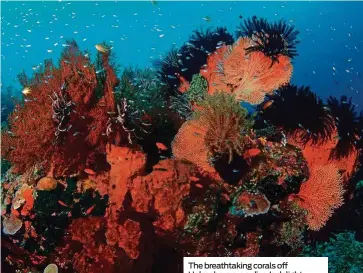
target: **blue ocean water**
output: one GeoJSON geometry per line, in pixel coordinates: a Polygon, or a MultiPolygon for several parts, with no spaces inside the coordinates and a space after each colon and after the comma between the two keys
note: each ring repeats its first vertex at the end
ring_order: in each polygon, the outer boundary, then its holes
{"type": "Polygon", "coordinates": [[[92,56],[96,54],[95,44],[105,41],[113,46],[113,51],[117,57],[117,62],[124,67],[131,65],[141,67],[152,66],[152,61],[162,58],[172,46],[181,46],[195,29],[223,26],[227,27],[230,33],[234,33],[239,24],[245,19],[253,16],[264,17],[271,21],[283,19],[292,24],[300,31],[299,37],[301,42],[297,47],[299,55],[294,60],[294,70],[292,83],[300,85],[310,85],[313,91],[322,97],[345,95],[352,98],[359,110],[363,109],[363,66],[363,27],[362,18],[363,2],[150,2],[122,2],[118,1],[102,2],[7,2],[1,1],[2,36],[1,70],[2,92],[9,85],[14,86],[20,95],[20,86],[15,76],[24,69],[29,76],[46,59],[58,60],[66,39],[74,39],[82,50],[90,50],[92,56]]]}

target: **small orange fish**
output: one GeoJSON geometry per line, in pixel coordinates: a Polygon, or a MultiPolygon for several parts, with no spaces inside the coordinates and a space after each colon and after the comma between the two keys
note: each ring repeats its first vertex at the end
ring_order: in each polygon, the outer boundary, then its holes
{"type": "Polygon", "coordinates": [[[191,180],[189,181],[196,182],[200,181],[200,179],[196,177],[193,176],[188,178],[191,180]]]}
{"type": "Polygon", "coordinates": [[[261,153],[261,150],[257,148],[253,148],[248,150],[244,153],[244,157],[246,158],[249,158],[254,157],[261,153]]]}
{"type": "Polygon", "coordinates": [[[85,215],[89,215],[93,210],[95,206],[94,204],[93,206],[92,206],[86,210],[85,215]]]}
{"type": "Polygon", "coordinates": [[[157,142],[156,145],[157,146],[159,150],[164,151],[169,149],[162,143],[158,142],[157,142]]]}
{"type": "Polygon", "coordinates": [[[199,188],[203,188],[203,185],[202,185],[198,183],[194,185],[199,188]]]}
{"type": "Polygon", "coordinates": [[[262,110],[264,110],[271,106],[272,105],[274,101],[273,100],[269,100],[265,102],[262,107],[262,110]]]}
{"type": "Polygon", "coordinates": [[[84,172],[90,175],[95,175],[96,173],[91,169],[87,168],[83,170],[85,171],[84,172]]]}
{"type": "Polygon", "coordinates": [[[61,206],[68,207],[65,203],[59,200],[58,201],[58,202],[61,206]]]}

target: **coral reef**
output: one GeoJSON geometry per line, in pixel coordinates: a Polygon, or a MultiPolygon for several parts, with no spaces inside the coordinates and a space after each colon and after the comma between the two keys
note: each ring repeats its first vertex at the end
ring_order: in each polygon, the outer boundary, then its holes
{"type": "Polygon", "coordinates": [[[350,232],[338,235],[336,240],[322,244],[323,236],[338,232],[330,226],[340,223],[335,229],[356,231],[356,239],[362,238],[362,142],[363,114],[357,116],[352,100],[330,98],[326,104],[307,87],[298,87],[289,83],[292,72],[291,59],[296,56],[297,32],[283,21],[270,23],[264,19],[245,20],[236,43],[225,27],[196,32],[181,48],[171,50],[155,69],[117,68],[110,45],[98,44],[95,62],[91,62],[88,52],[82,52],[74,41],[67,42],[57,67],[47,60],[44,69],[29,77],[24,72],[18,76],[23,88],[24,99],[17,103],[6,124],[2,124],[2,247],[6,272],[53,272],[76,273],[121,272],[127,273],[182,272],[182,256],[270,256],[331,255],[334,272],[349,272],[361,266],[360,256],[351,257],[361,247],[350,232]],[[241,102],[257,105],[255,113],[249,113],[241,102]],[[358,219],[354,224],[345,220],[344,215],[358,219]],[[312,243],[317,243],[317,247],[311,250],[312,243]]]}

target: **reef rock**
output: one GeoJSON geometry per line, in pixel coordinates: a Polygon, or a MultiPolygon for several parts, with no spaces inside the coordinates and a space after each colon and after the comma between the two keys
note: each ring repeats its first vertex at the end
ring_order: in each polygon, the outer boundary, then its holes
{"type": "Polygon", "coordinates": [[[176,228],[182,226],[185,218],[184,212],[181,206],[182,199],[188,195],[195,176],[198,175],[197,168],[193,165],[172,159],[168,159],[159,162],[154,168],[154,171],[150,174],[146,176],[139,176],[133,181],[133,185],[131,189],[132,202],[132,206],[136,211],[144,213],[150,213],[154,210],[158,215],[157,220],[153,223],[156,228],[165,231],[172,231],[176,228]]]}
{"type": "Polygon", "coordinates": [[[113,145],[109,145],[107,153],[107,162],[111,165],[111,169],[109,173],[109,179],[108,192],[109,196],[110,204],[116,204],[117,207],[121,207],[128,189],[132,187],[132,179],[137,175],[143,173],[146,161],[146,155],[138,151],[134,151],[129,148],[125,147],[117,147],[113,145]]]}

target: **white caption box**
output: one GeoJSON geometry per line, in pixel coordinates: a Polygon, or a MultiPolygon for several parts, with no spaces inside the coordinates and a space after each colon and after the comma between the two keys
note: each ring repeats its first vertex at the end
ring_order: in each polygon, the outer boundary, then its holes
{"type": "Polygon", "coordinates": [[[328,273],[328,257],[184,257],[184,273],[328,273]]]}

